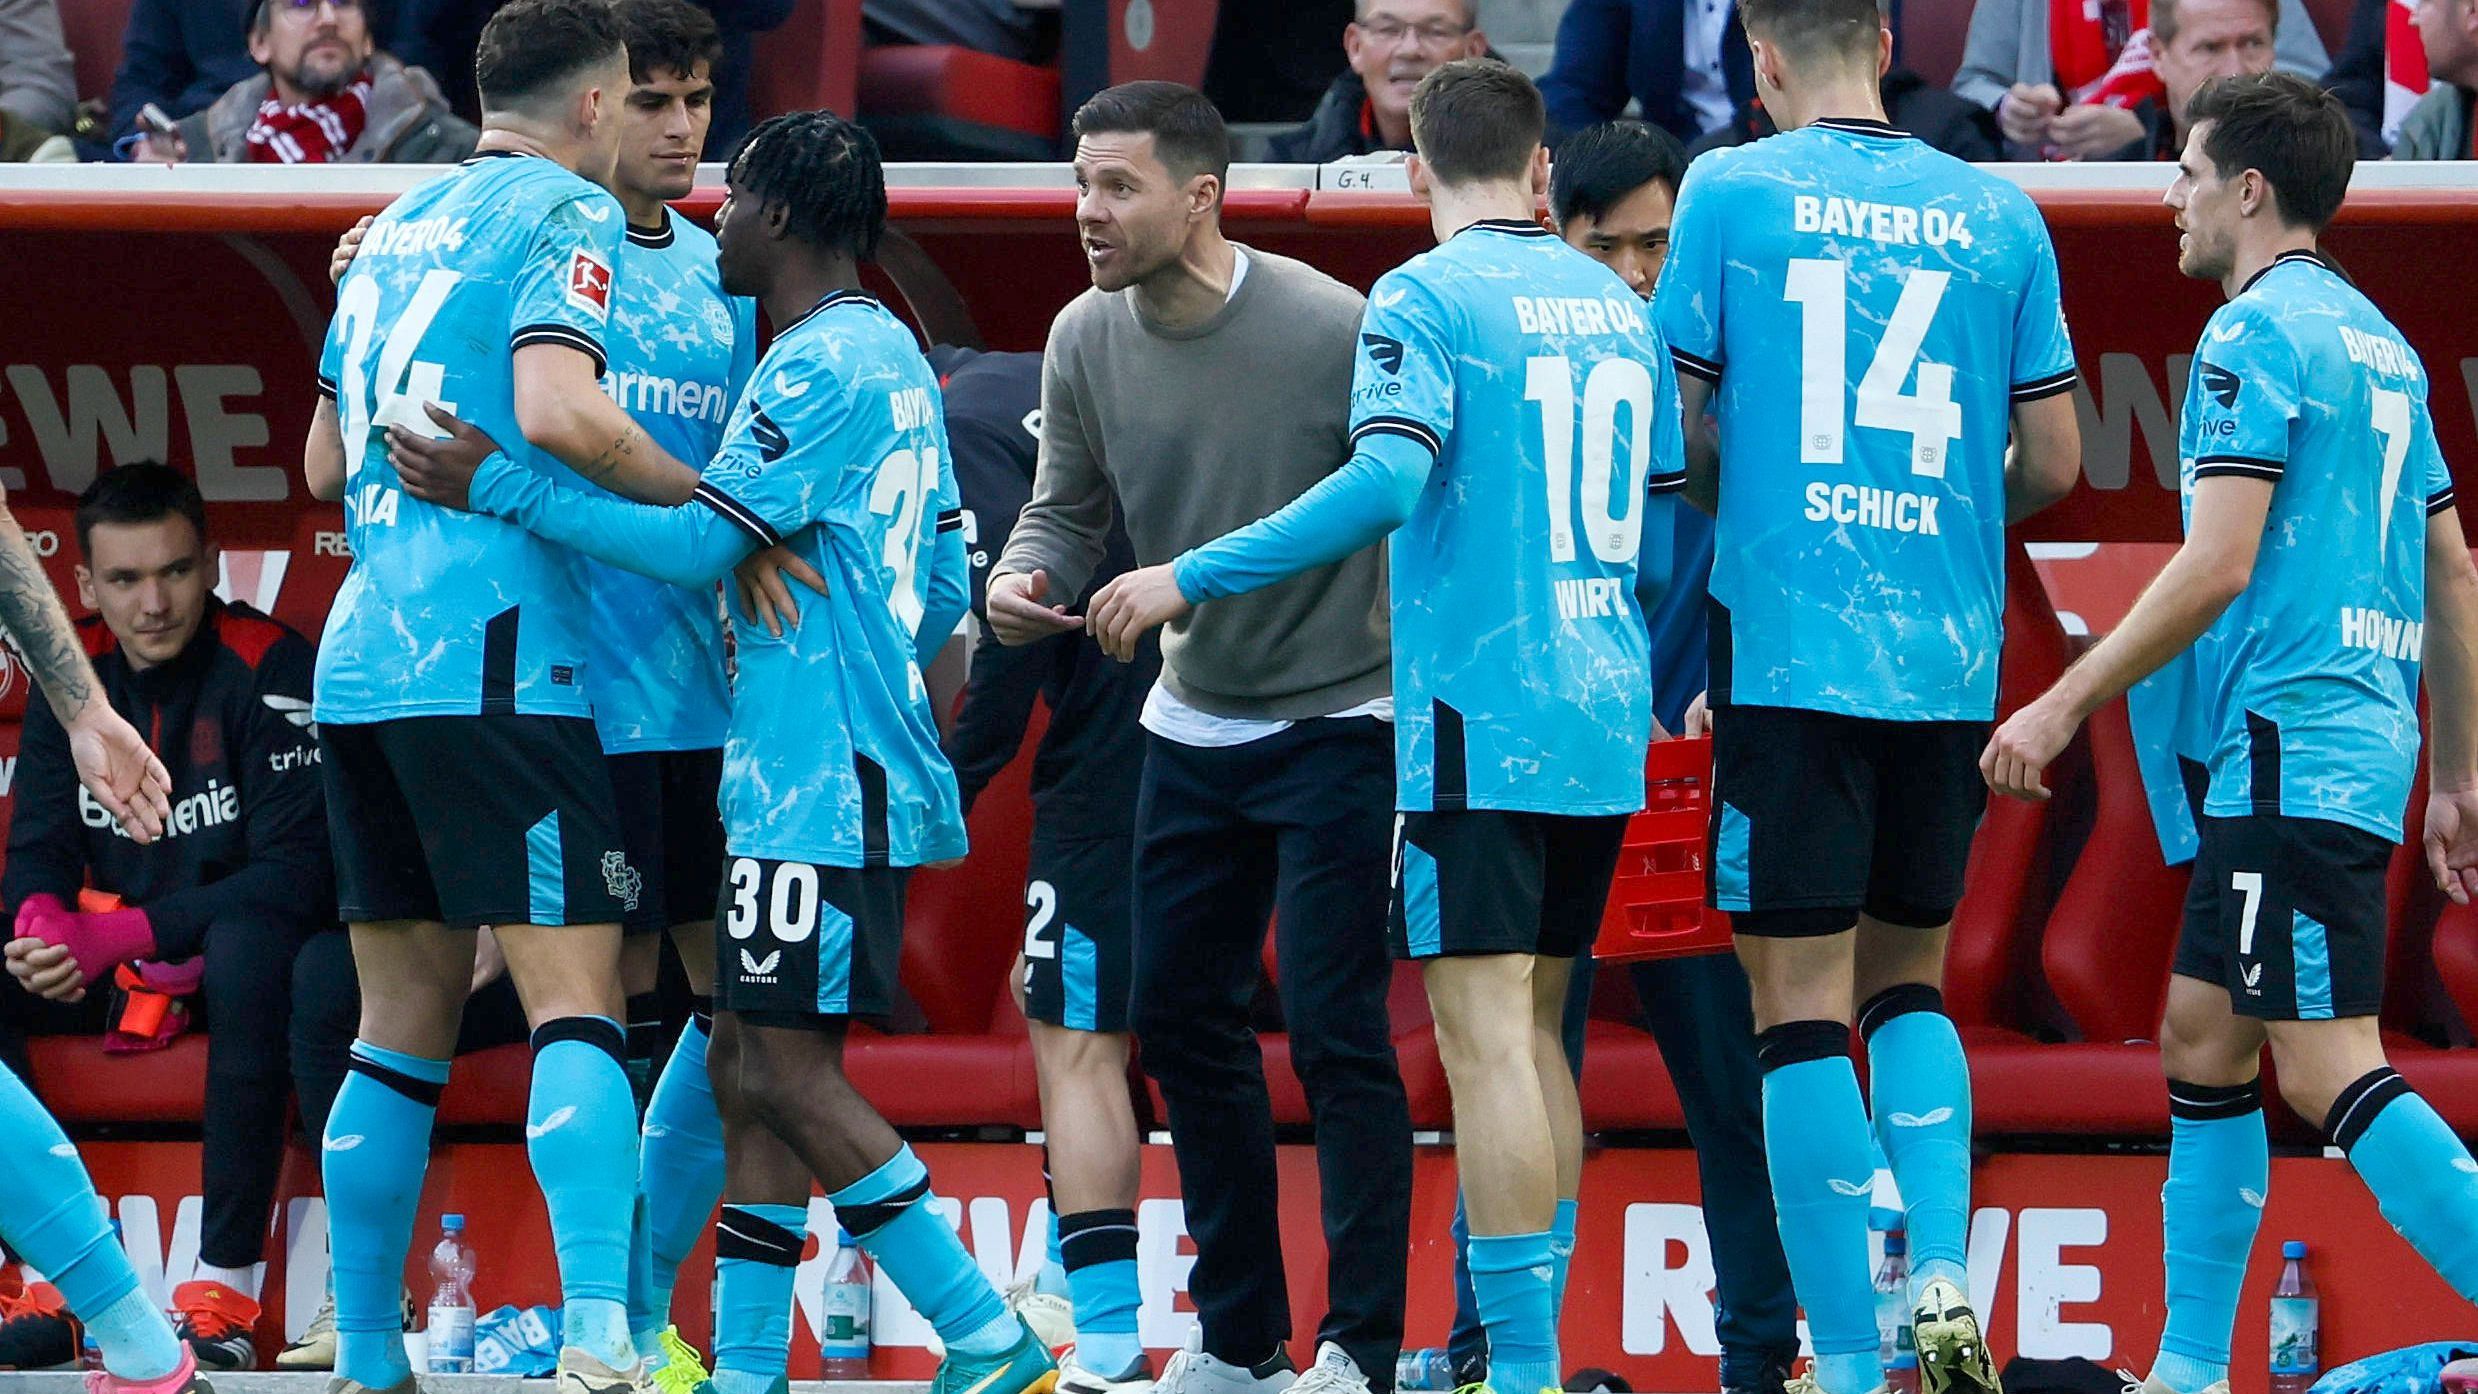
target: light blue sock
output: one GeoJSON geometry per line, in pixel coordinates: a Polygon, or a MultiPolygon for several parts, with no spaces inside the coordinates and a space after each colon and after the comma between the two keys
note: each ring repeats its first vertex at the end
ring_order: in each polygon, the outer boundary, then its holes
{"type": "Polygon", "coordinates": [[[1563,1304],[1571,1268],[1572,1255],[1575,1247],[1578,1215],[1578,1200],[1562,1197],[1557,1203],[1551,1234],[1553,1267],[1552,1312],[1562,1322],[1563,1304]]]}
{"type": "MultiPolygon", "coordinates": [[[[1045,1259],[1035,1277],[1034,1291],[1054,1296],[1072,1297],[1073,1287],[1064,1259],[1059,1219],[1054,1201],[1044,1206],[1045,1236],[1045,1259]]],[[[1048,1178],[1045,1170],[1045,1185],[1048,1178]]]]}
{"type": "Polygon", "coordinates": [[[805,1242],[806,1206],[785,1204],[725,1205],[717,1223],[717,1298],[713,1350],[715,1365],[712,1377],[718,1394],[767,1394],[785,1379],[791,1334],[791,1301],[797,1266],[805,1242]]]}
{"type": "Polygon", "coordinates": [[[1080,1212],[1058,1220],[1057,1230],[1075,1305],[1078,1360],[1087,1370],[1106,1378],[1120,1376],[1136,1365],[1143,1353],[1138,1333],[1139,1298],[1136,1215],[1132,1209],[1120,1208],[1080,1212]]]}
{"type": "Polygon", "coordinates": [[[529,1159],[546,1202],[561,1279],[563,1344],[580,1348],[616,1370],[636,1363],[628,1318],[630,1242],[636,1208],[637,1118],[624,1063],[625,1034],[618,1022],[606,1017],[582,1016],[547,1021],[533,1033],[535,1053],[526,1129],[529,1159]]]}
{"type": "Polygon", "coordinates": [[[375,1389],[388,1389],[412,1376],[404,1347],[400,1299],[404,1272],[427,1163],[432,1122],[440,1092],[449,1076],[450,1062],[393,1051],[357,1040],[350,1049],[349,1070],[332,1106],[323,1143],[323,1179],[327,1203],[338,1338],[337,1375],[375,1389]]]}
{"type": "MultiPolygon", "coordinates": [[[[1866,1219],[1873,1188],[1873,1149],[1867,1117],[1845,1045],[1841,1053],[1819,1054],[1768,1066],[1763,1083],[1765,1141],[1780,1233],[1796,1291],[1807,1317],[1822,1394],[1871,1394],[1882,1382],[1866,1219]]],[[[1839,1023],[1799,1022],[1764,1034],[1806,1027],[1808,1049],[1830,1050],[1834,1033],[1846,1043],[1846,1030],[1839,1023]]]]}
{"type": "MultiPolygon", "coordinates": [[[[645,1278],[631,1287],[631,1330],[642,1335],[656,1335],[671,1322],[672,1295],[680,1270],[711,1219],[724,1186],[724,1154],[721,1122],[709,1075],[709,1032],[693,1018],[682,1034],[657,1083],[645,1117],[638,1177],[645,1228],[645,1278]]],[[[652,1356],[659,1350],[639,1340],[640,1353],[652,1356]]]]}
{"type": "Polygon", "coordinates": [[[1973,1107],[1967,1063],[1959,1037],[1936,989],[1914,984],[1888,990],[1870,1001],[1859,1018],[1869,1052],[1875,1133],[1904,1200],[1911,1269],[1909,1299],[1915,1305],[1931,1280],[1945,1279],[1967,1291],[1966,1261],[1973,1107]]]}
{"type": "Polygon", "coordinates": [[[985,1359],[1003,1355],[1023,1339],[1025,1329],[962,1246],[954,1230],[931,1206],[928,1171],[907,1144],[876,1171],[831,1195],[839,1222],[930,1324],[953,1355],[985,1359]]]}
{"type": "Polygon", "coordinates": [[[18,1178],[13,1190],[20,1199],[0,1210],[0,1235],[23,1261],[42,1272],[57,1288],[71,1311],[95,1334],[108,1370],[123,1379],[161,1379],[178,1367],[179,1347],[164,1316],[146,1303],[126,1253],[115,1240],[103,1202],[66,1134],[14,1072],[0,1067],[0,1171],[18,1178]],[[122,1311],[135,1296],[137,1312],[124,1321],[122,1311]]]}
{"type": "Polygon", "coordinates": [[[85,1329],[96,1341],[107,1371],[121,1379],[151,1381],[165,1379],[179,1368],[184,1352],[180,1340],[161,1310],[155,1307],[142,1290],[133,1289],[88,1317],[80,1313],[85,1329]]]}
{"type": "Polygon", "coordinates": [[[1500,1394],[1532,1394],[1561,1387],[1556,1310],[1553,1303],[1555,1260],[1552,1232],[1469,1236],[1469,1265],[1478,1310],[1489,1340],[1489,1386],[1500,1394]]]}
{"type": "Polygon", "coordinates": [[[2478,1162],[2432,1107],[2387,1068],[2387,1081],[2370,1092],[2360,1093],[2364,1080],[2344,1091],[2334,1111],[2332,1132],[2375,1197],[2384,1217],[2464,1300],[2478,1303],[2478,1162]]]}
{"type": "Polygon", "coordinates": [[[2268,1191],[2269,1150],[2258,1081],[2238,1086],[2204,1086],[2171,1079],[2168,1084],[2172,1116],[2172,1138],[2167,1180],[2162,1193],[2166,1318],[2152,1375],[2182,1394],[2194,1394],[2227,1376],[2232,1335],[2245,1272],[2268,1191]]]}

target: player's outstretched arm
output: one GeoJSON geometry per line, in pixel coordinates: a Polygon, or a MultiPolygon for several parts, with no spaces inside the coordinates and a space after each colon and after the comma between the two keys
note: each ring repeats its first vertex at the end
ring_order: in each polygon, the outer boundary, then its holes
{"type": "Polygon", "coordinates": [[[559,485],[537,472],[514,465],[487,434],[430,404],[424,409],[448,436],[436,440],[393,425],[387,431],[389,457],[409,494],[434,504],[490,514],[614,566],[682,586],[709,585],[731,571],[756,545],[743,530],[710,508],[650,505],[559,485]]]}
{"type": "Polygon", "coordinates": [[[2438,886],[2456,902],[2468,905],[2478,894],[2478,576],[2455,510],[2445,505],[2429,515],[2426,544],[2426,622],[2422,655],[2429,699],[2428,749],[2430,790],[2424,838],[2427,859],[2438,886]]]}
{"type": "Polygon", "coordinates": [[[305,479],[309,493],[315,500],[331,503],[341,501],[345,490],[344,446],[334,400],[321,393],[304,447],[305,479]]]}
{"type": "Polygon", "coordinates": [[[2249,584],[2273,495],[2272,482],[2232,473],[2199,479],[2195,487],[2188,538],[2116,629],[2080,659],[2053,687],[2007,719],[1996,731],[1980,762],[1983,774],[1995,791],[2035,802],[2049,797],[2042,776],[2088,715],[2192,645],[2249,584]]]}
{"type": "Polygon", "coordinates": [[[2063,393],[2016,404],[2011,413],[2013,443],[2005,467],[2008,524],[2018,522],[2067,497],[2080,476],[2081,454],[2078,417],[2072,394],[2063,393]]]}
{"type": "Polygon", "coordinates": [[[1708,514],[1717,513],[1719,458],[1716,423],[1711,415],[1710,400],[1714,384],[1703,378],[1681,371],[1677,379],[1681,402],[1686,474],[1684,496],[1695,507],[1708,514]]]}
{"type": "Polygon", "coordinates": [[[645,504],[686,503],[695,494],[699,473],[664,451],[622,408],[600,389],[596,361],[583,351],[557,343],[531,343],[514,351],[514,397],[518,426],[530,444],[553,455],[590,482],[645,504]]]}
{"type": "Polygon", "coordinates": [[[160,835],[170,812],[168,773],[131,725],[112,709],[53,586],[0,493],[0,619],[67,734],[80,781],[138,843],[150,842],[160,835]]]}

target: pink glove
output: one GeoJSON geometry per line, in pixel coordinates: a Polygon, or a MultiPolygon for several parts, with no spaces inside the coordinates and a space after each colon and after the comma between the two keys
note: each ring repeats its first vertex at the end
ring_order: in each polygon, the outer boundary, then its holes
{"type": "Polygon", "coordinates": [[[39,916],[69,914],[68,907],[57,897],[46,893],[29,896],[21,905],[14,922],[15,938],[36,937],[31,926],[39,916]]]}
{"type": "Polygon", "coordinates": [[[61,911],[35,913],[31,918],[21,910],[18,927],[20,937],[33,937],[52,945],[68,947],[86,985],[108,976],[120,964],[155,955],[156,945],[151,923],[143,910],[126,908],[104,912],[84,913],[61,911]]]}
{"type": "Polygon", "coordinates": [[[205,961],[201,955],[175,962],[147,960],[134,963],[131,967],[146,989],[169,996],[184,996],[196,994],[202,986],[205,961]]]}

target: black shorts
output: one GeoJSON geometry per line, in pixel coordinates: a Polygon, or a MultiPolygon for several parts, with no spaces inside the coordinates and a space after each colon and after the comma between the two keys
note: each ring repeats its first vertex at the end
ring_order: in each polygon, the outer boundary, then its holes
{"type": "Polygon", "coordinates": [[[616,822],[609,778],[592,721],[582,718],[502,714],[408,718],[362,724],[321,723],[319,737],[341,917],[350,922],[425,920],[460,926],[617,924],[638,902],[639,875],[628,861],[616,822]]]}
{"type": "Polygon", "coordinates": [[[1788,708],[1733,704],[1715,712],[1710,904],[1733,914],[1736,933],[1761,937],[1810,937],[1849,930],[1860,913],[1899,927],[1936,928],[1949,922],[1962,894],[1972,840],[1985,808],[1987,789],[1977,764],[1991,731],[1988,722],[1899,722],[1788,708]]]}
{"type": "Polygon", "coordinates": [[[1416,959],[1518,953],[1572,959],[1590,946],[1600,926],[1628,821],[1626,816],[1567,816],[1496,810],[1406,812],[1398,815],[1389,939],[1395,958],[1416,959]]]}
{"type": "Polygon", "coordinates": [[[716,1004],[754,1025],[808,1029],[826,1018],[883,1017],[892,1013],[903,931],[905,888],[911,868],[847,868],[735,856],[729,862],[715,911],[718,962],[716,1004]]]}
{"type": "Polygon", "coordinates": [[[1049,1025],[1094,1032],[1127,1032],[1132,964],[1131,907],[1133,835],[1095,838],[1046,837],[1037,830],[1032,843],[1026,885],[1026,1015],[1049,1025]]]}
{"type": "Polygon", "coordinates": [[[2273,815],[2199,819],[2199,843],[2173,968],[2176,974],[2225,987],[2236,1015],[2278,1021],[2376,1016],[2383,996],[2387,939],[2387,874],[2395,845],[2374,833],[2334,821],[2273,815]]]}
{"type": "Polygon", "coordinates": [[[725,856],[725,839],[719,805],[722,753],[718,748],[697,750],[630,752],[606,756],[627,857],[643,881],[637,904],[623,926],[628,934],[661,932],[675,925],[706,921],[713,914],[725,856]]]}

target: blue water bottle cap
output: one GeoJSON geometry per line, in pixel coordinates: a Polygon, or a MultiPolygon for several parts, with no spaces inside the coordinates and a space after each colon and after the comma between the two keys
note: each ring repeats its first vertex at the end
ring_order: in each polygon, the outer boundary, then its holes
{"type": "Polygon", "coordinates": [[[1889,1256],[1906,1255],[1906,1238],[1902,1231],[1896,1230],[1887,1233],[1884,1243],[1884,1251],[1889,1256]]]}
{"type": "Polygon", "coordinates": [[[452,1233],[463,1231],[466,1223],[465,1216],[460,1213],[450,1213],[442,1216],[442,1225],[445,1230],[452,1233]]]}
{"type": "Polygon", "coordinates": [[[2308,1254],[2308,1245],[2303,1241],[2292,1240],[2283,1242],[2282,1253],[2285,1260],[2297,1260],[2306,1258],[2308,1254]]]}
{"type": "Polygon", "coordinates": [[[851,1249],[858,1247],[856,1238],[848,1231],[838,1226],[836,1233],[837,1243],[840,1248],[851,1249]]]}

